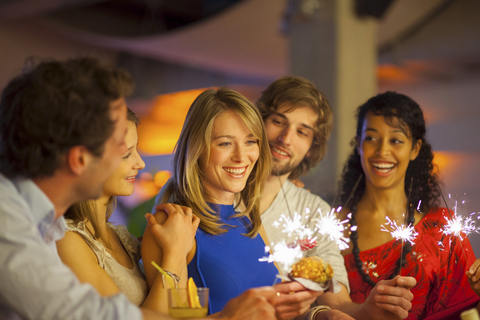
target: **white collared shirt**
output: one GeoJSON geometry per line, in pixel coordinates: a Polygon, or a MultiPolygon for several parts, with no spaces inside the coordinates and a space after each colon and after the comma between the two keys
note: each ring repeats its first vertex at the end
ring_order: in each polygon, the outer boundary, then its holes
{"type": "Polygon", "coordinates": [[[0,319],[46,319],[50,320],[63,319],[143,319],[140,309],[130,303],[124,295],[120,294],[109,297],[101,297],[95,289],[89,284],[81,284],[71,270],[62,263],[57,253],[55,242],[64,236],[66,228],[64,217],[55,219],[54,205],[31,179],[15,179],[11,180],[0,174],[0,319]]]}

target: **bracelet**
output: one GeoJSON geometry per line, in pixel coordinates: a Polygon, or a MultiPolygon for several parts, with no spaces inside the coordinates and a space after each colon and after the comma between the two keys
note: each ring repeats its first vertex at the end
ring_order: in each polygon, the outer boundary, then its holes
{"type": "MultiPolygon", "coordinates": [[[[175,288],[177,288],[177,283],[181,281],[180,277],[173,273],[166,270],[164,270],[166,274],[172,278],[174,280],[175,288]]],[[[165,274],[162,273],[162,278],[163,286],[165,289],[165,274]]],[[[157,271],[157,274],[161,272],[159,271],[157,271]]]]}
{"type": "Polygon", "coordinates": [[[304,318],[304,320],[315,320],[315,319],[317,315],[318,314],[322,312],[331,310],[331,308],[327,306],[323,305],[319,305],[321,306],[316,306],[310,309],[307,313],[304,318]]]}

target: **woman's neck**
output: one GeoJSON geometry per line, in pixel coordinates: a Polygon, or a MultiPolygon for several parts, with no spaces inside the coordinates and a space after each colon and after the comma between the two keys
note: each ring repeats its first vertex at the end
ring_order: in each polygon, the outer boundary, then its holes
{"type": "MultiPolygon", "coordinates": [[[[97,224],[104,234],[108,234],[107,221],[106,222],[107,206],[109,198],[109,197],[104,195],[95,201],[95,209],[96,211],[94,216],[97,220],[97,224]]],[[[94,230],[89,222],[87,222],[87,227],[88,225],[90,230],[94,230]]]]}
{"type": "Polygon", "coordinates": [[[378,216],[380,216],[384,218],[388,216],[392,219],[401,219],[405,213],[408,200],[404,190],[404,183],[394,187],[386,189],[378,188],[367,182],[364,195],[362,197],[357,206],[357,210],[367,211],[378,216]]]}

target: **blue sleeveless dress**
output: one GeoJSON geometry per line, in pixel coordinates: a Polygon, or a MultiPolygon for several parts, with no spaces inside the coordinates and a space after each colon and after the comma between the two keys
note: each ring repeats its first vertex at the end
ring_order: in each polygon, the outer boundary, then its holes
{"type": "Polygon", "coordinates": [[[273,263],[259,262],[258,259],[266,255],[264,250],[265,246],[263,239],[258,235],[253,239],[243,235],[247,233],[246,227],[250,222],[247,217],[235,218],[229,218],[235,214],[233,205],[212,205],[224,223],[238,227],[234,228],[229,227],[228,232],[215,236],[198,229],[196,233],[196,239],[197,243],[196,254],[188,266],[188,275],[193,278],[198,287],[209,287],[209,315],[221,311],[227,302],[250,288],[273,285],[278,271],[273,263]]]}

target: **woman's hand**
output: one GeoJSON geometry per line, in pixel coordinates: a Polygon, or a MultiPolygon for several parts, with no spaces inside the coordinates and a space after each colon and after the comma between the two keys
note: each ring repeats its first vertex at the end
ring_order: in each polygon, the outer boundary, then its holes
{"type": "Polygon", "coordinates": [[[186,257],[193,245],[196,231],[201,220],[196,216],[192,214],[192,210],[190,208],[174,204],[166,204],[161,204],[156,207],[157,211],[154,216],[148,213],[145,216],[152,233],[159,246],[162,248],[164,255],[174,254],[186,257]]]}
{"type": "Polygon", "coordinates": [[[323,294],[323,291],[318,292],[307,289],[298,282],[292,281],[294,282],[284,282],[276,284],[274,287],[277,293],[277,297],[275,309],[276,309],[277,319],[283,320],[290,319],[305,313],[310,309],[310,305],[315,301],[317,297],[323,294]]]}
{"type": "Polygon", "coordinates": [[[412,306],[411,302],[413,298],[413,294],[409,290],[416,285],[416,280],[412,277],[405,277],[397,276],[390,280],[382,280],[378,282],[371,292],[364,304],[364,309],[371,319],[404,319],[408,317],[408,313],[412,306]]]}
{"type": "Polygon", "coordinates": [[[480,296],[480,259],[477,259],[472,265],[466,273],[468,280],[469,283],[472,289],[476,294],[480,296]]]}
{"type": "Polygon", "coordinates": [[[274,306],[277,298],[275,290],[271,287],[260,287],[245,291],[244,293],[228,302],[220,313],[209,317],[224,320],[275,320],[275,311],[274,306]]]}

